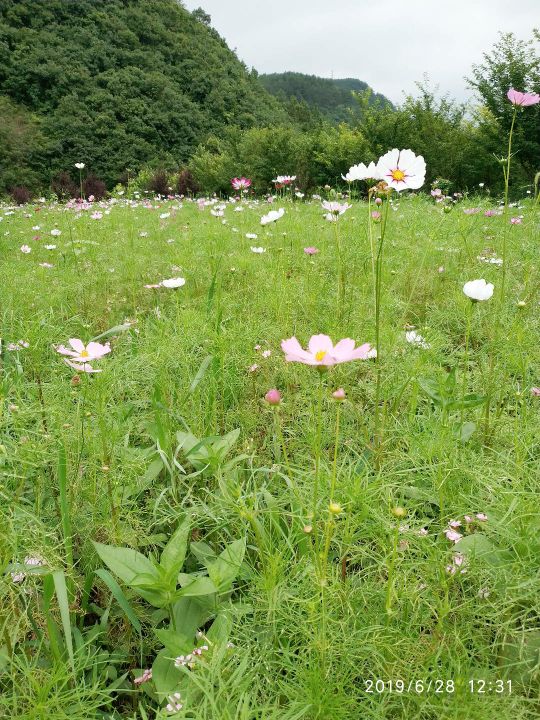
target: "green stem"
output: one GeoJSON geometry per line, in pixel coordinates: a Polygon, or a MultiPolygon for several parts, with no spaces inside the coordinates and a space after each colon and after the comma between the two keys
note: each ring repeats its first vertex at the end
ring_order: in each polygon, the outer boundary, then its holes
{"type": "Polygon", "coordinates": [[[323,375],[320,371],[319,379],[317,405],[316,410],[317,416],[316,421],[317,425],[316,434],[315,459],[315,471],[313,491],[312,512],[312,522],[316,559],[316,566],[318,565],[319,557],[319,540],[317,526],[317,515],[319,496],[320,472],[321,441],[322,429],[322,410],[323,388],[323,375]]]}
{"type": "Polygon", "coordinates": [[[469,342],[470,338],[472,314],[475,303],[471,301],[470,304],[467,315],[467,324],[465,340],[465,351],[463,368],[462,391],[461,398],[462,400],[460,418],[460,426],[463,426],[464,416],[464,402],[467,386],[468,367],[469,349],[469,342]]]}
{"type": "MultiPolygon", "coordinates": [[[[374,422],[374,444],[377,459],[380,443],[379,430],[380,420],[380,400],[382,379],[380,330],[382,283],[383,251],[390,203],[387,196],[381,226],[381,232],[379,240],[375,265],[375,343],[377,355],[376,358],[376,366],[377,370],[376,379],[375,409],[374,422]]],[[[378,458],[376,463],[378,466],[378,458]]]]}
{"type": "Polygon", "coordinates": [[[511,155],[513,135],[514,127],[518,109],[515,105],[512,120],[509,136],[508,149],[508,154],[506,160],[506,168],[504,173],[505,177],[505,186],[504,207],[505,212],[508,205],[509,185],[509,181],[511,162],[511,155]]]}

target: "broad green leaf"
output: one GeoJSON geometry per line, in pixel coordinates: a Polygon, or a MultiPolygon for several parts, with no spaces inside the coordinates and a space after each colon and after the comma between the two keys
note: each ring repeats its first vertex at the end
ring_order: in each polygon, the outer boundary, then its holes
{"type": "Polygon", "coordinates": [[[454,546],[454,550],[477,559],[482,560],[488,564],[494,566],[498,566],[502,565],[511,558],[508,552],[499,550],[487,536],[481,533],[475,533],[461,538],[454,546]]]}
{"type": "Polygon", "coordinates": [[[191,639],[194,644],[196,631],[208,620],[208,615],[209,611],[202,606],[196,598],[188,597],[182,597],[174,603],[172,610],[177,631],[183,635],[191,639]]]}
{"type": "Polygon", "coordinates": [[[186,518],[179,526],[170,539],[161,554],[160,563],[166,574],[167,578],[174,580],[174,589],[176,586],[176,577],[182,568],[186,555],[190,524],[189,518],[186,518]]]}
{"type": "Polygon", "coordinates": [[[159,629],[154,631],[156,636],[164,646],[171,656],[175,657],[182,654],[187,654],[193,650],[195,642],[195,631],[192,635],[187,636],[180,632],[170,629],[159,629]]]}
{"type": "Polygon", "coordinates": [[[213,355],[208,355],[202,362],[197,373],[194,378],[190,385],[189,390],[189,394],[193,393],[204,376],[207,370],[213,359],[213,355]]]}
{"type": "Polygon", "coordinates": [[[100,557],[115,575],[116,575],[125,583],[130,585],[137,576],[143,575],[147,575],[154,578],[158,584],[161,580],[159,572],[151,561],[143,555],[135,550],[130,548],[110,546],[95,542],[92,543],[100,557]]]}
{"type": "Polygon", "coordinates": [[[228,592],[237,576],[243,561],[246,547],[246,543],[245,539],[241,539],[235,541],[226,547],[224,551],[213,561],[207,563],[209,577],[217,588],[219,592],[228,592]]]}
{"type": "Polygon", "coordinates": [[[471,438],[475,431],[476,431],[477,427],[476,423],[472,422],[466,422],[461,425],[459,435],[461,442],[466,443],[471,438]]]}
{"type": "Polygon", "coordinates": [[[169,651],[165,649],[158,653],[152,666],[152,680],[158,694],[162,696],[166,695],[178,690],[182,678],[185,677],[184,673],[174,665],[174,659],[169,651]]]}
{"type": "Polygon", "coordinates": [[[179,578],[182,588],[175,593],[175,598],[186,597],[192,597],[205,596],[217,592],[217,588],[209,577],[202,576],[194,578],[191,576],[181,575],[179,578]]]}

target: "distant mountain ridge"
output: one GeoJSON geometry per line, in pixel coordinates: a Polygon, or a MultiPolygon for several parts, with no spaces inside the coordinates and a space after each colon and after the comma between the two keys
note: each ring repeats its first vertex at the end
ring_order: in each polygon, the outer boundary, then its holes
{"type": "Polygon", "coordinates": [[[260,74],[259,78],[264,87],[273,95],[284,101],[294,98],[298,101],[306,103],[310,108],[318,110],[323,116],[334,121],[342,121],[350,117],[350,112],[358,109],[358,105],[353,96],[353,92],[363,93],[367,90],[371,90],[370,104],[380,104],[393,107],[391,102],[383,95],[372,90],[367,83],[355,78],[348,78],[334,79],[294,72],[260,74]]]}

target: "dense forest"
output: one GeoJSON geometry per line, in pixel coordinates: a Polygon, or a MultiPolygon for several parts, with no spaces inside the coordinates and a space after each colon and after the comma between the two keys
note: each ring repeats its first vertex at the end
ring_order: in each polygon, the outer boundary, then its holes
{"type": "MultiPolygon", "coordinates": [[[[427,158],[429,183],[446,177],[457,192],[483,185],[493,192],[500,192],[506,139],[512,120],[512,107],[505,98],[509,87],[540,91],[540,58],[537,30],[527,42],[506,33],[465,81],[477,92],[476,105],[462,105],[424,84],[395,106],[358,79],[331,80],[292,72],[261,76],[246,67],[211,26],[211,18],[201,9],[190,12],[177,0],[0,0],[0,194],[12,194],[19,202],[37,193],[76,194],[79,183],[73,164],[84,161],[89,192],[111,190],[119,181],[161,193],[171,186],[178,192],[227,192],[232,175],[246,174],[252,177],[254,191],[268,192],[276,174],[295,174],[303,191],[329,184],[343,184],[341,175],[351,164],[370,161],[392,147],[410,147],[427,158]]],[[[540,113],[533,107],[516,126],[513,190],[531,189],[540,165],[540,113]]]]}
{"type": "Polygon", "coordinates": [[[8,150],[4,145],[0,164],[10,169],[2,184],[36,184],[82,160],[109,184],[116,182],[128,168],[137,170],[146,162],[180,163],[186,161],[202,138],[231,124],[241,128],[284,121],[286,116],[279,102],[269,95],[212,28],[203,12],[190,13],[174,0],[24,0],[0,0],[0,94],[4,96],[0,105],[0,123],[3,140],[8,131],[16,144],[8,150]],[[17,132],[9,132],[15,124],[17,132]]]}
{"type": "Polygon", "coordinates": [[[320,111],[325,118],[334,122],[349,121],[354,116],[358,114],[359,106],[352,93],[364,93],[368,92],[370,105],[378,104],[384,107],[392,107],[392,103],[383,95],[375,92],[364,82],[356,78],[333,79],[325,78],[294,72],[285,73],[261,74],[260,79],[265,88],[271,93],[283,101],[288,101],[292,98],[305,103],[311,108],[320,111]]]}

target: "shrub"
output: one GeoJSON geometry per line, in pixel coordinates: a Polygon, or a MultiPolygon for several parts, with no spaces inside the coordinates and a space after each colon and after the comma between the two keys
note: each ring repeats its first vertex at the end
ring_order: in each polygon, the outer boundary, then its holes
{"type": "Polygon", "coordinates": [[[69,172],[67,171],[62,171],[51,180],[51,190],[55,193],[57,197],[63,199],[76,197],[80,194],[79,186],[73,180],[69,172]]]}
{"type": "Polygon", "coordinates": [[[170,182],[168,173],[165,170],[161,169],[154,172],[149,181],[147,189],[159,195],[165,196],[170,194],[170,182]]]}
{"type": "Polygon", "coordinates": [[[83,188],[84,196],[87,198],[92,195],[93,195],[96,200],[102,199],[106,195],[107,191],[106,184],[96,176],[93,174],[89,174],[83,182],[83,188]]]}
{"type": "Polygon", "coordinates": [[[19,205],[23,205],[27,203],[31,200],[32,194],[28,188],[24,186],[15,186],[10,190],[10,194],[14,202],[19,205]]]}
{"type": "Polygon", "coordinates": [[[176,178],[175,187],[176,192],[181,195],[194,195],[200,190],[199,186],[190,170],[187,168],[183,168],[178,174],[176,178]]]}

